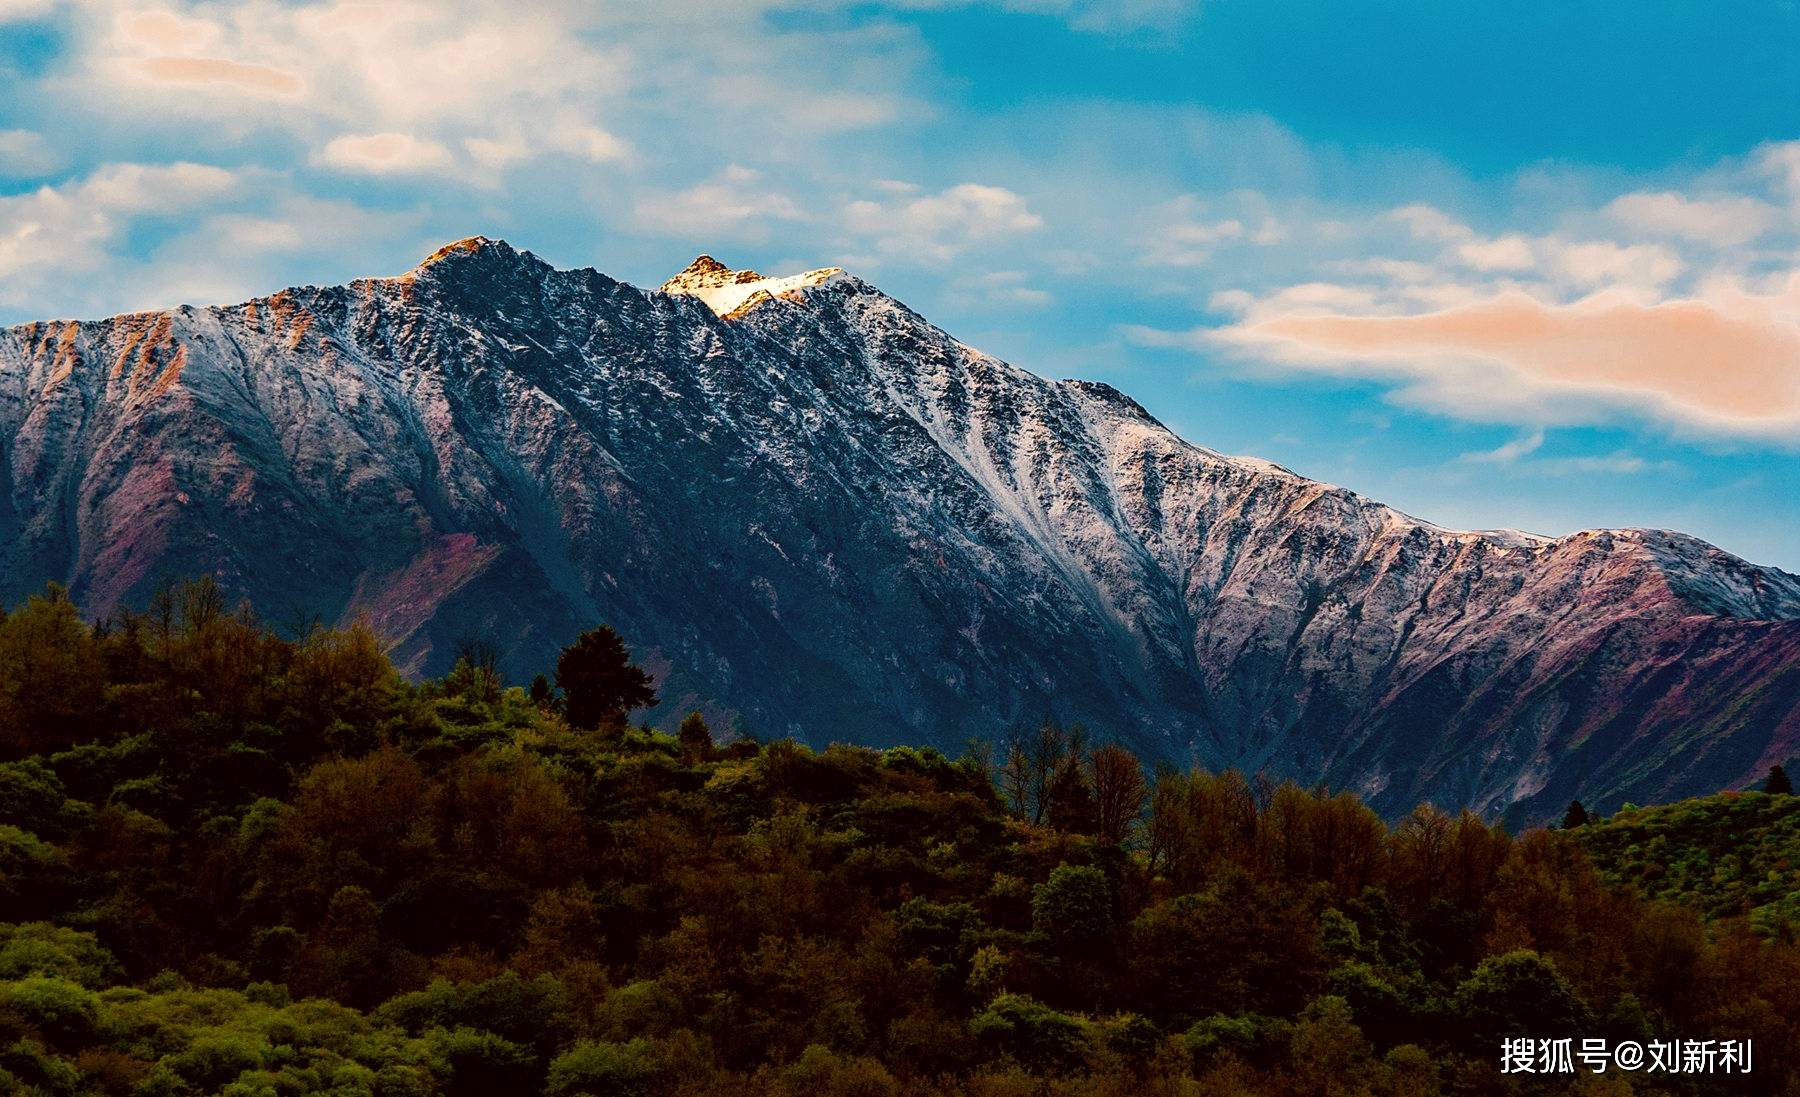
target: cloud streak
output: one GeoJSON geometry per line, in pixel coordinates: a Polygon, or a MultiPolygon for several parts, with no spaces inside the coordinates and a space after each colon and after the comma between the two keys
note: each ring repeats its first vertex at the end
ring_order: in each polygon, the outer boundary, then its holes
{"type": "Polygon", "coordinates": [[[1396,377],[1411,381],[1413,398],[1441,410],[1482,419],[1495,410],[1514,413],[1535,408],[1545,420],[1582,416],[1581,408],[1629,409],[1716,431],[1777,437],[1800,431],[1800,281],[1798,277],[1776,295],[1758,296],[1722,292],[1710,298],[1677,299],[1646,305],[1603,293],[1566,305],[1550,304],[1516,291],[1462,307],[1403,316],[1323,312],[1309,315],[1264,309],[1238,324],[1204,334],[1207,339],[1299,367],[1396,377]]]}

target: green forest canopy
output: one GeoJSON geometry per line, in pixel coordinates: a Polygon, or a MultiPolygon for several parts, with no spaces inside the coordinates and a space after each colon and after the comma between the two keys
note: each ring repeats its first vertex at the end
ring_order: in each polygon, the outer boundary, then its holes
{"type": "Polygon", "coordinates": [[[1148,774],[1129,752],[1048,726],[991,757],[979,749],[954,762],[933,750],[715,742],[696,716],[674,738],[625,722],[649,690],[602,636],[564,682],[599,683],[574,727],[556,689],[509,687],[479,658],[439,680],[408,684],[366,627],[279,638],[202,581],[98,628],[55,590],[0,618],[0,1093],[59,1095],[515,1094],[1108,1095],[1611,1093],[1793,1093],[1800,1053],[1800,951],[1793,942],[1794,798],[1745,792],[1522,837],[1426,806],[1389,828],[1354,797],[1195,771],[1148,774]],[[1755,1072],[1717,1078],[1500,1076],[1499,1043],[1506,1035],[1754,1039],[1755,1072]]]}

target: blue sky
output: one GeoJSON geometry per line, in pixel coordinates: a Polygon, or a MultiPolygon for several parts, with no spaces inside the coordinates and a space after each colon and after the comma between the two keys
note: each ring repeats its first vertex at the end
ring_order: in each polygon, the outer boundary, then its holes
{"type": "Polygon", "coordinates": [[[284,286],[406,270],[439,243],[477,233],[503,237],[562,266],[593,266],[640,284],[656,284],[700,251],[772,274],[842,264],[902,298],[965,340],[1040,373],[1116,383],[1194,442],[1273,459],[1447,525],[1565,532],[1596,526],[1659,525],[1692,531],[1754,560],[1800,570],[1800,69],[1800,7],[1791,2],[1459,4],[1430,0],[1020,0],[1001,2],[632,4],[346,3],[0,0],[0,323],[243,298],[284,286]]]}

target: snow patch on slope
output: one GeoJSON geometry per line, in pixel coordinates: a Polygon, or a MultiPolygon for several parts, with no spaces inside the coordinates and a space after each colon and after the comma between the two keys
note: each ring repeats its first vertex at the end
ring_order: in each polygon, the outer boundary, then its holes
{"type": "Polygon", "coordinates": [[[735,270],[706,255],[701,255],[679,274],[665,282],[660,288],[664,293],[697,297],[721,317],[727,317],[743,308],[759,295],[775,298],[807,287],[824,284],[844,274],[840,268],[832,267],[818,269],[791,276],[770,278],[748,269],[735,270]]]}

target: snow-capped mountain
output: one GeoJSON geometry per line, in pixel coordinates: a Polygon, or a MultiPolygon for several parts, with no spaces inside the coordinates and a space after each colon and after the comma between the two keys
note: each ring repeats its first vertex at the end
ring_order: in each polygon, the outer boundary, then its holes
{"type": "Polygon", "coordinates": [[[1612,529],[1559,538],[1445,530],[1263,461],[1225,456],[1178,439],[1129,398],[1103,383],[1046,380],[966,347],[875,287],[834,268],[773,280],[703,258],[653,292],[587,270],[559,271],[498,241],[453,243],[402,276],[288,290],[243,304],[20,326],[0,332],[0,599],[12,602],[57,579],[93,612],[138,600],[166,578],[211,571],[275,623],[367,615],[412,670],[442,671],[464,637],[496,641],[515,673],[542,669],[580,628],[611,621],[661,679],[664,722],[694,707],[762,735],[959,747],[1055,716],[1160,757],[1242,767],[1355,789],[1392,815],[1422,799],[1530,820],[1554,814],[1574,795],[1606,807],[1739,785],[1800,752],[1800,581],[1674,532],[1612,529]]]}

